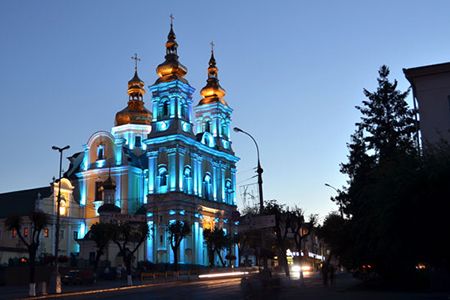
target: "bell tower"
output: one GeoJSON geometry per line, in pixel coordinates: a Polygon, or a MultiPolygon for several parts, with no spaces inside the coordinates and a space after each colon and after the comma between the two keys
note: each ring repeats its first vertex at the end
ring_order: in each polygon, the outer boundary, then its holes
{"type": "Polygon", "coordinates": [[[152,108],[153,113],[152,126],[152,131],[149,137],[155,137],[173,134],[181,134],[193,136],[193,128],[191,120],[192,95],[195,90],[184,77],[187,73],[187,68],[179,62],[177,51],[178,45],[173,28],[173,18],[171,18],[170,30],[167,39],[165,61],[159,65],[156,70],[158,77],[159,77],[153,85],[148,88],[152,94],[152,108]]]}
{"type": "Polygon", "coordinates": [[[230,135],[230,126],[232,109],[225,100],[224,97],[226,93],[224,89],[220,86],[218,76],[218,70],[214,54],[214,43],[211,41],[211,56],[209,61],[207,82],[206,86],[201,89],[200,93],[203,98],[199,101],[198,105],[194,108],[196,123],[196,135],[203,134],[202,143],[220,150],[233,153],[231,146],[230,135]]]}

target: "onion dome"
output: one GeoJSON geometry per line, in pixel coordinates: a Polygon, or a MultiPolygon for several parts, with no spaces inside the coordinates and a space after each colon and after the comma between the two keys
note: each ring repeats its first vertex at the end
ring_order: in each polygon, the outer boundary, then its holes
{"type": "Polygon", "coordinates": [[[99,214],[106,213],[119,213],[121,212],[121,208],[113,204],[109,203],[106,203],[102,205],[97,210],[99,214]]]}
{"type": "Polygon", "coordinates": [[[206,104],[217,103],[219,102],[223,104],[228,106],[227,102],[223,98],[226,93],[224,89],[220,86],[218,76],[218,69],[216,65],[216,61],[214,55],[214,51],[212,48],[211,53],[211,57],[209,61],[208,73],[208,77],[206,86],[201,89],[200,93],[203,98],[200,101],[198,105],[202,105],[206,104]]]}
{"type": "Polygon", "coordinates": [[[144,107],[143,97],[145,93],[144,83],[139,77],[137,73],[137,69],[135,66],[135,72],[133,77],[128,83],[128,91],[129,99],[127,107],[122,110],[116,114],[115,121],[115,125],[118,126],[126,124],[135,124],[150,125],[152,118],[152,113],[144,107]]]}
{"type": "Polygon", "coordinates": [[[187,68],[178,61],[178,57],[177,52],[178,44],[176,41],[176,36],[173,30],[173,23],[171,22],[170,26],[170,30],[168,35],[168,39],[166,43],[166,52],[165,61],[161,64],[157,66],[156,71],[159,77],[155,83],[156,84],[163,82],[167,82],[175,80],[179,80],[186,83],[187,82],[184,78],[187,72],[187,68]]]}

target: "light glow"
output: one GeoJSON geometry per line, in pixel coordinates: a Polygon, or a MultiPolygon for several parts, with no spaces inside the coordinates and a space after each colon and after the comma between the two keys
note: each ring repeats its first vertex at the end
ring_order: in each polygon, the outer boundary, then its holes
{"type": "Polygon", "coordinates": [[[238,276],[245,275],[249,274],[249,272],[239,271],[237,272],[231,272],[221,273],[207,274],[199,275],[199,278],[212,278],[223,277],[238,276]]]}

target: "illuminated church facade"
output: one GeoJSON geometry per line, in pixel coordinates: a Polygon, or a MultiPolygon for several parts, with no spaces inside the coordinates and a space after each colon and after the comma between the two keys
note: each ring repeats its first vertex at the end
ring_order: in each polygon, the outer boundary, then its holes
{"type": "MultiPolygon", "coordinates": [[[[141,213],[150,227],[150,236],[136,254],[136,260],[146,260],[156,263],[166,263],[174,261],[167,230],[169,224],[175,220],[188,221],[192,226],[190,235],[182,241],[179,252],[180,263],[207,265],[208,261],[202,231],[207,228],[222,227],[228,235],[237,232],[236,211],[236,164],[238,160],[233,151],[230,136],[230,126],[232,110],[224,98],[225,92],[219,83],[213,48],[209,62],[207,84],[200,91],[201,98],[195,101],[194,89],[185,78],[188,69],[180,63],[177,51],[178,46],[172,24],[166,45],[165,61],[157,66],[157,81],[148,87],[151,96],[151,111],[144,107],[144,82],[138,77],[137,66],[133,77],[128,83],[128,105],[115,115],[115,125],[110,132],[100,131],[93,134],[81,151],[69,158],[71,163],[66,175],[72,185],[73,201],[82,223],[79,230],[80,240],[86,234],[91,225],[101,221],[102,215],[132,219],[141,213]]],[[[228,251],[237,256],[237,246],[228,251]]],[[[88,256],[81,248],[81,256],[88,256]]]]}

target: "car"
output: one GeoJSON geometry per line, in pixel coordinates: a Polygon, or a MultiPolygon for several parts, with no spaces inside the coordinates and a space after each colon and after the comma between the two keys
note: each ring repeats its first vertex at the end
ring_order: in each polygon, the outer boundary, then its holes
{"type": "Polygon", "coordinates": [[[63,276],[62,277],[62,283],[69,285],[70,284],[82,284],[93,283],[95,280],[94,273],[90,270],[70,270],[63,276]]]}

